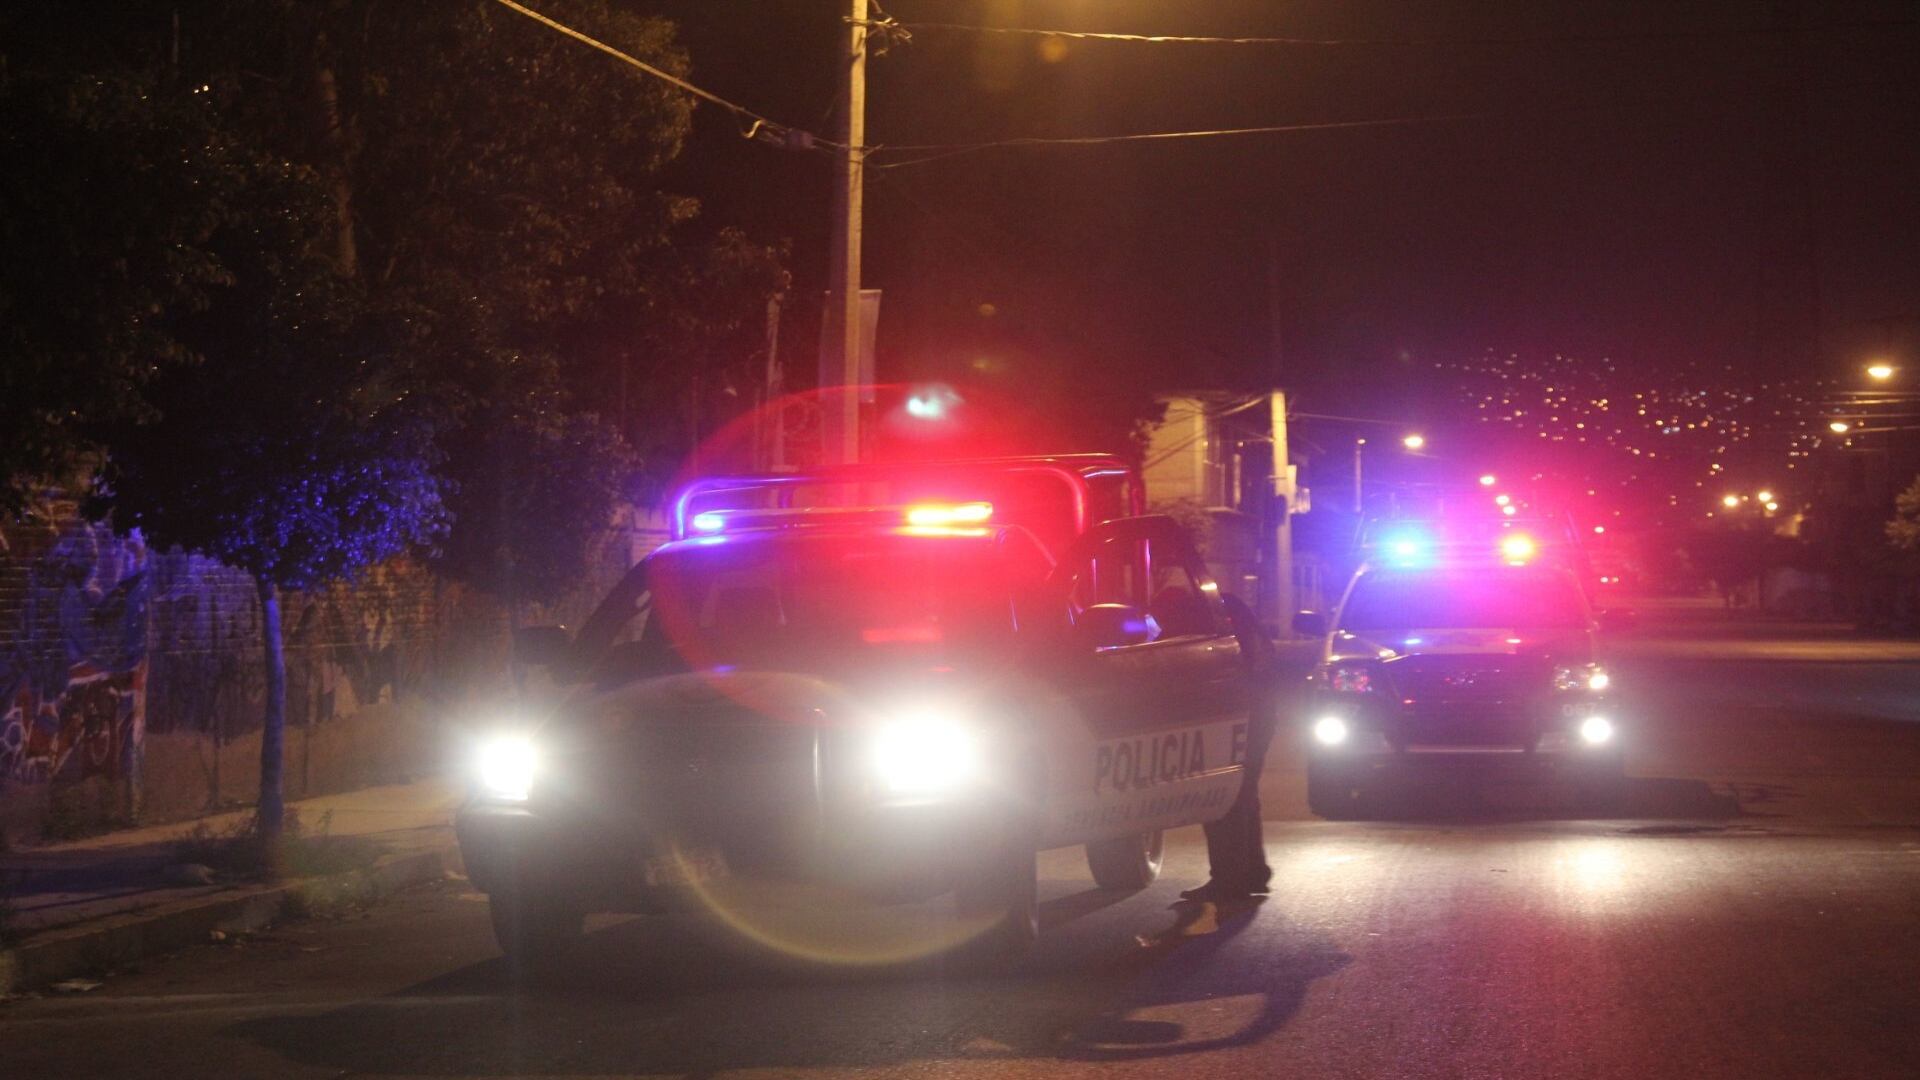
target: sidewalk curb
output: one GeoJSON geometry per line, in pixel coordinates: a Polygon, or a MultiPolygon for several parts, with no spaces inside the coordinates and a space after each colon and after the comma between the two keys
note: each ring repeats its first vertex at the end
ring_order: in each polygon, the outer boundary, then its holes
{"type": "Polygon", "coordinates": [[[62,980],[114,970],[141,960],[208,942],[211,932],[248,932],[265,928],[290,911],[301,913],[322,912],[350,905],[372,903],[399,890],[459,873],[462,867],[452,836],[433,848],[386,855],[367,869],[270,885],[249,886],[101,919],[31,937],[0,952],[0,995],[34,990],[62,980]]]}

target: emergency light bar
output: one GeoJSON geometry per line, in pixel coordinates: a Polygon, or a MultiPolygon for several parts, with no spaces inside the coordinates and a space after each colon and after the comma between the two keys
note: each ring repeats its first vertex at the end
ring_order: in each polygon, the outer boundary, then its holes
{"type": "Polygon", "coordinates": [[[1457,562],[1496,558],[1510,565],[1524,565],[1534,560],[1541,552],[1541,545],[1532,535],[1506,529],[1492,535],[1482,532],[1478,535],[1437,536],[1423,528],[1402,525],[1364,542],[1362,546],[1371,557],[1398,568],[1409,569],[1428,566],[1438,560],[1457,562]]]}
{"type": "Polygon", "coordinates": [[[744,529],[761,529],[830,522],[861,521],[880,524],[893,523],[927,530],[983,524],[992,518],[992,503],[975,501],[955,504],[926,503],[904,506],[750,508],[700,511],[688,519],[688,532],[708,536],[744,529]]]}
{"type": "Polygon", "coordinates": [[[1510,564],[1519,565],[1531,560],[1537,552],[1537,546],[1531,537],[1516,533],[1503,539],[1500,545],[1500,553],[1510,564]]]}

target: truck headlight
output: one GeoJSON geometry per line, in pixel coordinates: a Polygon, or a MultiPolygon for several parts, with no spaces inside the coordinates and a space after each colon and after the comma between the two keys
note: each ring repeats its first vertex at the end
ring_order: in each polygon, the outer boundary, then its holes
{"type": "Polygon", "coordinates": [[[1600,664],[1590,664],[1556,667],[1553,678],[1555,689],[1561,691],[1579,691],[1602,692],[1610,687],[1610,676],[1600,664]]]}
{"type": "Polygon", "coordinates": [[[1317,741],[1326,746],[1337,746],[1346,742],[1349,735],[1349,727],[1345,720],[1338,716],[1328,715],[1320,718],[1312,725],[1312,732],[1317,741]]]}
{"type": "Polygon", "coordinates": [[[1579,732],[1583,740],[1590,746],[1599,746],[1610,742],[1614,735],[1614,725],[1604,716],[1594,715],[1586,718],[1579,724],[1579,732]]]}
{"type": "Polygon", "coordinates": [[[538,755],[531,740],[518,736],[499,736],[488,740],[479,747],[475,762],[475,774],[481,792],[488,797],[505,801],[524,801],[528,798],[538,763],[538,755]]]}
{"type": "Polygon", "coordinates": [[[873,735],[869,749],[869,762],[876,776],[889,792],[899,795],[936,795],[948,793],[976,782],[983,772],[982,749],[976,732],[958,716],[939,708],[915,709],[881,726],[873,735]]]}

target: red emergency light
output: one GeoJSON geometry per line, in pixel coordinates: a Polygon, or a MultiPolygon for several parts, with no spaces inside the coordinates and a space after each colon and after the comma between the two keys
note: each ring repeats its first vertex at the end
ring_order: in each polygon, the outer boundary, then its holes
{"type": "Polygon", "coordinates": [[[992,517],[993,508],[991,502],[977,501],[957,504],[920,504],[907,507],[904,516],[907,524],[920,527],[977,524],[987,521],[992,517]]]}

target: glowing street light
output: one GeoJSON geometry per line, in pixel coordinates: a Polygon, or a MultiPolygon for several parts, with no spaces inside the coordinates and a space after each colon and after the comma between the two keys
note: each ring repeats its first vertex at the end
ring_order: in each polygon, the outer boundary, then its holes
{"type": "Polygon", "coordinates": [[[1881,361],[1869,365],[1866,369],[1866,373],[1873,379],[1877,381],[1886,381],[1894,375],[1896,369],[1889,363],[1881,361]]]}
{"type": "Polygon", "coordinates": [[[1497,505],[1504,507],[1510,505],[1512,501],[1510,496],[1504,493],[1496,496],[1494,500],[1497,505]]]}
{"type": "Polygon", "coordinates": [[[1774,495],[1770,490],[1762,489],[1756,493],[1754,497],[1756,501],[1763,503],[1770,503],[1774,502],[1774,495]]]}
{"type": "Polygon", "coordinates": [[[1488,487],[1492,486],[1497,482],[1496,477],[1492,474],[1483,474],[1478,478],[1478,482],[1481,486],[1488,487]]]}
{"type": "Polygon", "coordinates": [[[1779,503],[1775,501],[1767,501],[1765,504],[1765,509],[1769,512],[1777,512],[1779,509],[1779,503]]]}
{"type": "Polygon", "coordinates": [[[1739,507],[1741,500],[1739,495],[1730,493],[1724,496],[1721,501],[1723,506],[1729,509],[1739,507]]]}
{"type": "Polygon", "coordinates": [[[1402,440],[1403,445],[1406,449],[1416,451],[1422,449],[1426,442],[1423,435],[1417,433],[1413,433],[1405,436],[1402,440]]]}
{"type": "Polygon", "coordinates": [[[1845,434],[1851,430],[1851,425],[1845,421],[1839,420],[1833,420],[1828,426],[1830,431],[1836,434],[1845,434]]]}

